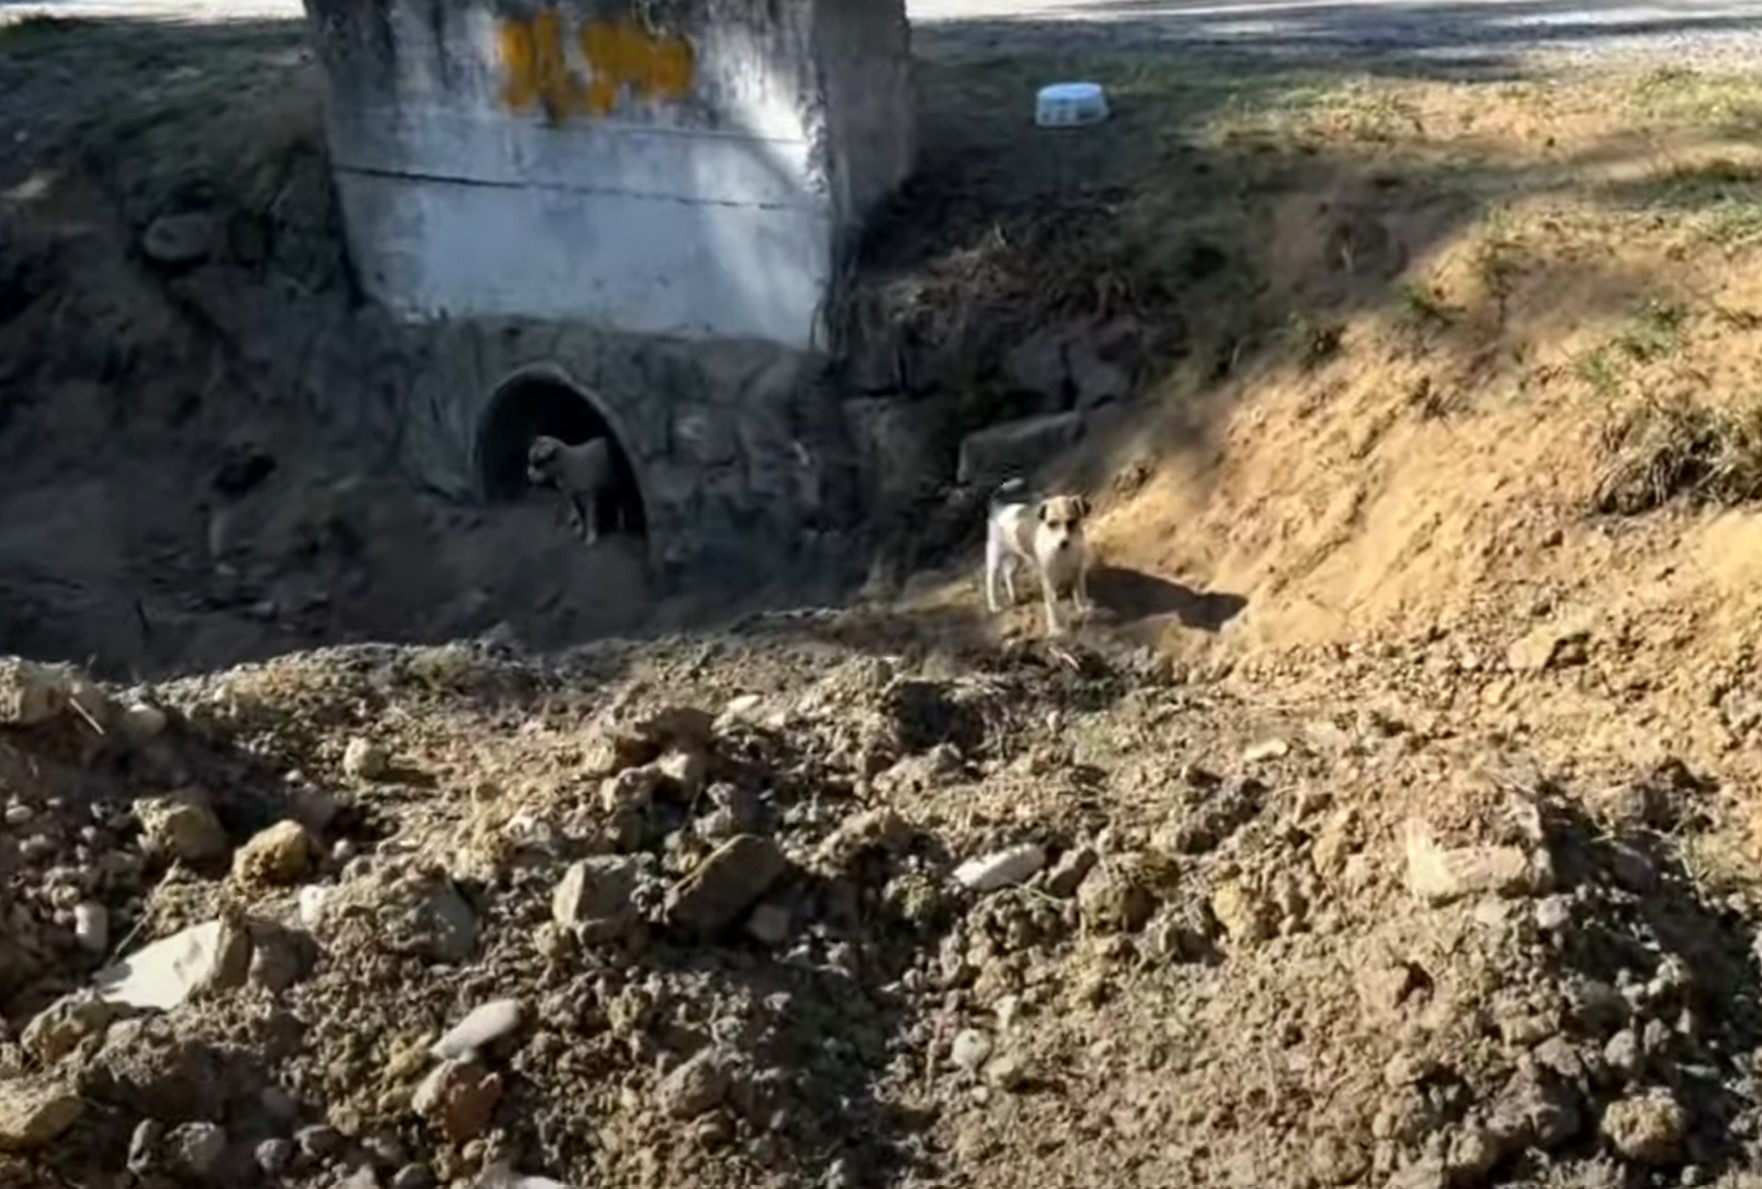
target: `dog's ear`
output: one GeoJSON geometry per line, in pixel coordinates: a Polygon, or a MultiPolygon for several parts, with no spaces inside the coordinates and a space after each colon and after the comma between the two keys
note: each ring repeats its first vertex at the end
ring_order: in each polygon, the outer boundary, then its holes
{"type": "Polygon", "coordinates": [[[1087,519],[1090,515],[1091,510],[1090,505],[1086,497],[1078,496],[1074,498],[1074,505],[1077,516],[1081,519],[1087,519]]]}
{"type": "Polygon", "coordinates": [[[1043,524],[1048,522],[1050,507],[1050,501],[1042,501],[1036,505],[1036,516],[1038,521],[1043,524]]]}

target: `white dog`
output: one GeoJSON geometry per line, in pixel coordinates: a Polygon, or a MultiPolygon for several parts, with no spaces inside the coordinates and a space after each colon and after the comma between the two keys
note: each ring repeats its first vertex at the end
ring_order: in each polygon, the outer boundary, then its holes
{"type": "Polygon", "coordinates": [[[1035,503],[1002,501],[1003,493],[1021,486],[1019,479],[1002,485],[988,507],[985,582],[988,611],[995,613],[1001,609],[998,597],[999,580],[1010,603],[1015,603],[1014,570],[1023,561],[1035,571],[1041,584],[1049,635],[1061,635],[1066,627],[1059,614],[1059,599],[1069,596],[1079,617],[1087,616],[1091,609],[1087,579],[1091,559],[1083,528],[1090,509],[1083,497],[1066,495],[1048,498],[1035,503]]]}
{"type": "Polygon", "coordinates": [[[595,437],[576,445],[569,445],[555,438],[541,435],[533,440],[527,452],[527,478],[533,485],[553,487],[562,495],[569,511],[572,529],[580,533],[589,545],[598,540],[598,506],[600,501],[613,498],[613,465],[607,438],[595,437]]]}

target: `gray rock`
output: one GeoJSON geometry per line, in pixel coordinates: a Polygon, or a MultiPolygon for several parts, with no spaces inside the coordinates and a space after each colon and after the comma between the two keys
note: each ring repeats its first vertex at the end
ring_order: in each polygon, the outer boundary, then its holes
{"type": "Polygon", "coordinates": [[[1080,440],[1085,429],[1082,413],[1066,412],[1021,419],[989,427],[968,435],[960,444],[956,479],[964,485],[986,486],[1033,470],[1080,440]]]}
{"type": "Polygon", "coordinates": [[[213,252],[218,238],[219,224],[214,216],[205,212],[185,212],[159,216],[148,225],[141,239],[142,253],[153,263],[174,267],[192,265],[207,259],[213,252]]]}
{"type": "Polygon", "coordinates": [[[792,923],[789,909],[783,905],[763,903],[756,907],[748,917],[746,928],[748,934],[762,944],[775,947],[782,944],[788,939],[792,923]]]}
{"type": "Polygon", "coordinates": [[[669,921],[676,926],[703,935],[720,932],[741,918],[786,870],[788,861],[772,840],[753,835],[739,835],[715,850],[688,876],[668,892],[666,911],[669,921]]]}
{"type": "Polygon", "coordinates": [[[399,919],[392,926],[392,943],[396,948],[417,954],[437,963],[458,964],[469,958],[475,950],[481,930],[476,915],[448,878],[431,876],[402,889],[399,919]]]}
{"type": "Polygon", "coordinates": [[[95,976],[94,985],[99,997],[109,1002],[142,1009],[171,1010],[199,996],[244,985],[247,978],[251,956],[250,937],[230,922],[219,918],[152,943],[95,976]]]}
{"type": "Polygon", "coordinates": [[[132,1133],[126,1156],[126,1168],[138,1176],[149,1172],[159,1160],[161,1146],[165,1131],[165,1125],[157,1119],[144,1119],[137,1124],[132,1133]]]}
{"type": "Polygon", "coordinates": [[[692,1120],[720,1105],[727,1095],[732,1082],[729,1057],[712,1047],[703,1051],[686,1061],[662,1079],[658,1092],[658,1105],[663,1112],[674,1119],[692,1120]]]}
{"type": "Polygon", "coordinates": [[[499,1040],[514,1033],[522,1024],[525,1012],[523,1003],[517,999],[501,999],[482,1004],[470,1012],[432,1045],[430,1052],[442,1060],[474,1056],[499,1040]]]}
{"type": "Polygon", "coordinates": [[[217,1171],[226,1153],[227,1137],[223,1129],[212,1123],[194,1122],[181,1125],[171,1130],[165,1138],[165,1149],[173,1165],[198,1178],[207,1179],[217,1171]]]}
{"type": "Polygon", "coordinates": [[[293,1160],[294,1146],[292,1142],[284,1138],[272,1138],[258,1143],[253,1152],[253,1158],[260,1170],[270,1177],[277,1176],[287,1169],[293,1160]]]}
{"type": "Polygon", "coordinates": [[[641,920],[636,898],[644,873],[642,862],[635,858],[619,856],[596,856],[576,862],[569,867],[553,893],[552,914],[556,923],[575,932],[585,943],[593,944],[614,941],[630,933],[641,920]]]}

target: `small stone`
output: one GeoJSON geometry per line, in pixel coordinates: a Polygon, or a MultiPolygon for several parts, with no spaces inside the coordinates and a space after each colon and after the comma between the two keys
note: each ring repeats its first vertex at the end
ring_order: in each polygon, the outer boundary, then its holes
{"type": "Polygon", "coordinates": [[[994,1058],[985,1064],[982,1075],[987,1084],[1004,1091],[1013,1093],[1025,1088],[1029,1081],[1027,1062],[1016,1053],[1005,1053],[994,1058]]]}
{"type": "Polygon", "coordinates": [[[283,820],[258,833],[234,854],[233,879],[246,885],[285,886],[297,884],[310,874],[318,853],[317,845],[304,826],[295,821],[283,820]]]}
{"type": "Polygon", "coordinates": [[[1537,673],[1549,668],[1585,663],[1590,635],[1589,625],[1581,621],[1543,624],[1512,644],[1507,652],[1507,665],[1516,673],[1537,673]]]}
{"type": "Polygon", "coordinates": [[[653,762],[655,770],[667,783],[672,785],[684,800],[695,800],[704,789],[709,767],[708,758],[703,751],[675,748],[665,752],[653,762]]]}
{"type": "Polygon", "coordinates": [[[748,934],[762,944],[773,947],[781,945],[788,939],[791,927],[791,915],[788,908],[780,904],[760,903],[749,916],[746,927],[748,934]]]}
{"type": "Polygon", "coordinates": [[[1328,1133],[1316,1137],[1311,1146],[1310,1159],[1310,1171],[1315,1180],[1323,1185],[1345,1185],[1361,1180],[1370,1170],[1370,1155],[1364,1143],[1338,1134],[1328,1133]]]}
{"type": "Polygon", "coordinates": [[[394,926],[392,945],[438,963],[455,965],[468,959],[476,949],[480,928],[475,912],[459,893],[450,879],[440,875],[432,875],[404,890],[405,901],[401,918],[394,926]]]}
{"type": "Polygon", "coordinates": [[[552,914],[556,923],[574,932],[586,944],[596,944],[614,941],[630,933],[641,922],[636,897],[643,880],[643,867],[639,859],[620,856],[596,856],[571,864],[558,884],[552,896],[552,914]]]}
{"type": "Polygon", "coordinates": [[[1643,1055],[1639,1036],[1632,1028],[1624,1028],[1613,1035],[1606,1044],[1603,1053],[1605,1064],[1625,1078],[1630,1079],[1638,1075],[1642,1066],[1643,1055]]]}
{"type": "Polygon", "coordinates": [[[1606,1108],[1602,1121],[1602,1133],[1618,1153],[1630,1161],[1651,1166],[1666,1166],[1681,1163],[1684,1158],[1684,1142],[1688,1126],[1688,1115],[1667,1089],[1658,1088],[1616,1101],[1606,1108]]]}
{"type": "Polygon", "coordinates": [[[205,801],[192,791],[165,797],[144,798],[135,802],[133,810],[142,830],[142,848],[147,854],[169,861],[200,864],[220,859],[231,850],[230,842],[218,819],[205,801]]]}
{"type": "Polygon", "coordinates": [[[300,1128],[295,1132],[294,1141],[303,1155],[312,1160],[321,1162],[326,1161],[339,1154],[345,1146],[344,1136],[335,1128],[327,1124],[314,1124],[300,1128]]]}
{"type": "Polygon", "coordinates": [[[1450,1140],[1446,1165],[1452,1184],[1464,1185],[1480,1183],[1493,1169],[1504,1155],[1504,1150],[1493,1134],[1484,1127],[1469,1124],[1450,1140]]]}
{"type": "Polygon", "coordinates": [[[1275,934],[1277,923],[1271,905],[1238,881],[1230,880],[1223,882],[1214,890],[1210,899],[1210,907],[1219,924],[1233,943],[1244,946],[1268,940],[1275,934]]]}
{"type": "Polygon", "coordinates": [[[1538,928],[1547,932],[1556,932],[1565,928],[1571,922],[1571,903],[1565,896],[1554,895],[1546,897],[1536,902],[1534,909],[1534,919],[1538,928]]]}
{"type": "Polygon", "coordinates": [[[1067,898],[1075,895],[1083,881],[1099,861],[1099,855],[1093,846],[1082,845],[1066,850],[1048,874],[1046,881],[1046,889],[1049,894],[1062,898],[1067,898]]]}
{"type": "Polygon", "coordinates": [[[658,1104],[664,1113],[675,1119],[688,1120],[696,1118],[720,1104],[728,1092],[731,1082],[729,1063],[725,1055],[714,1049],[706,1049],[683,1063],[662,1079],[658,1091],[658,1104]]]}
{"type": "Polygon", "coordinates": [[[269,1176],[274,1177],[286,1170],[292,1161],[294,1153],[294,1144],[285,1138],[272,1138],[260,1142],[253,1151],[253,1158],[259,1169],[269,1176]]]}
{"type": "Polygon", "coordinates": [[[0,1079],[0,1153],[29,1153],[50,1144],[70,1128],[83,1113],[85,1104],[77,1094],[54,1083],[25,1078],[0,1079]]]}
{"type": "Polygon", "coordinates": [[[323,921],[325,910],[333,889],[321,885],[311,884],[300,887],[297,897],[299,917],[302,925],[308,929],[316,929],[323,921]]]}
{"type": "Polygon", "coordinates": [[[165,711],[144,701],[128,705],[122,712],[117,725],[120,733],[127,742],[138,747],[151,742],[166,730],[169,720],[165,711]]]}
{"type": "Polygon", "coordinates": [[[443,1060],[472,1057],[487,1049],[497,1041],[514,1033],[522,1024],[524,1017],[524,1005],[519,999],[500,999],[483,1004],[471,1011],[431,1046],[430,1054],[443,1060]]]}
{"type": "Polygon", "coordinates": [[[438,1127],[452,1143],[463,1144],[482,1135],[488,1130],[503,1091],[502,1078],[489,1072],[476,1062],[468,1060],[449,1060],[436,1067],[418,1086],[412,1096],[412,1105],[416,1111],[438,1127]]]}
{"type": "Polygon", "coordinates": [[[1013,847],[969,860],[955,870],[954,879],[969,890],[985,893],[1025,882],[1044,866],[1048,858],[1043,848],[1031,843],[1013,847]]]}
{"type": "Polygon", "coordinates": [[[227,1137],[222,1128],[211,1123],[195,1122],[181,1125],[171,1130],[166,1137],[165,1146],[173,1165],[198,1178],[207,1178],[217,1171],[226,1151],[227,1137]]]}
{"type": "Polygon", "coordinates": [[[390,1189],[428,1189],[435,1184],[433,1175],[428,1166],[421,1164],[405,1164],[395,1173],[390,1183],[390,1189]]]}
{"type": "Polygon", "coordinates": [[[126,1156],[126,1167],[138,1176],[147,1173],[153,1168],[159,1157],[159,1151],[165,1130],[164,1123],[154,1119],[144,1119],[137,1124],[132,1133],[126,1156]]]}
{"type": "Polygon", "coordinates": [[[1355,806],[1334,810],[1323,823],[1311,848],[1312,865],[1317,874],[1331,879],[1344,871],[1348,859],[1361,845],[1361,830],[1359,814],[1355,806]]]}
{"type": "Polygon", "coordinates": [[[1243,761],[1250,764],[1259,763],[1285,757],[1290,753],[1291,745],[1286,739],[1274,737],[1257,742],[1244,749],[1243,761]]]}
{"type": "Polygon", "coordinates": [[[94,985],[101,999],[141,1009],[169,1010],[201,995],[244,985],[248,975],[251,953],[250,937],[227,920],[213,920],[152,943],[95,976],[94,985]]]}
{"type": "Polygon", "coordinates": [[[343,769],[346,775],[358,780],[377,781],[389,775],[391,770],[390,754],[383,746],[365,737],[357,736],[351,738],[345,746],[343,761],[343,769]]]}
{"type": "Polygon", "coordinates": [[[957,1067],[969,1073],[975,1072],[992,1055],[993,1043],[989,1035],[979,1029],[964,1029],[955,1036],[951,1046],[951,1058],[957,1067]]]}
{"type": "Polygon", "coordinates": [[[85,900],[74,907],[74,936],[79,947],[90,955],[103,955],[107,949],[109,942],[109,913],[103,904],[85,900]]]}
{"type": "Polygon", "coordinates": [[[705,936],[718,933],[743,917],[750,908],[788,868],[788,861],[773,841],[754,835],[739,835],[710,853],[687,877],[668,891],[666,914],[672,925],[705,936]]]}
{"type": "Polygon", "coordinates": [[[195,211],[161,215],[148,224],[141,238],[141,250],[150,262],[170,267],[181,267],[195,264],[207,259],[214,250],[218,237],[219,224],[214,216],[206,212],[195,211]]]}

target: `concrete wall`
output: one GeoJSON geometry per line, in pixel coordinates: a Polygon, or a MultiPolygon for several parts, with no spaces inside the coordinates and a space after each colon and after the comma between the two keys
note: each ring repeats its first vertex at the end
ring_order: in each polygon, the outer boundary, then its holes
{"type": "Polygon", "coordinates": [[[469,498],[479,491],[479,438],[497,393],[527,375],[561,382],[583,395],[604,418],[633,464],[643,499],[647,528],[656,562],[674,572],[733,564],[758,569],[813,548],[815,536],[848,523],[854,509],[838,475],[841,445],[838,406],[822,390],[824,360],[759,340],[694,342],[601,332],[580,325],[524,320],[473,320],[404,328],[405,352],[412,366],[403,406],[399,449],[405,464],[443,491],[469,498]]]}
{"type": "Polygon", "coordinates": [[[826,347],[825,316],[844,250],[864,214],[906,176],[914,153],[908,33],[901,0],[485,0],[306,0],[327,79],[327,132],[355,269],[369,294],[402,317],[512,317],[585,323],[620,332],[701,338],[755,338],[802,350],[826,347]]]}

